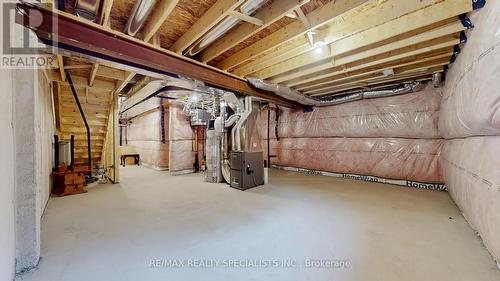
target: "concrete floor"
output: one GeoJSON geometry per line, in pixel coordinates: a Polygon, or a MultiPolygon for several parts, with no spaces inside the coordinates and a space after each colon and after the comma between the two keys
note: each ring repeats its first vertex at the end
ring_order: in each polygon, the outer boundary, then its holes
{"type": "Polygon", "coordinates": [[[94,188],[87,194],[51,199],[45,214],[42,229],[42,258],[38,270],[22,275],[20,280],[107,280],[365,280],[475,280],[500,280],[500,274],[493,260],[446,193],[281,171],[271,171],[272,184],[243,192],[229,188],[225,185],[204,183],[199,174],[172,177],[167,174],[142,167],[128,167],[121,170],[122,183],[118,185],[105,185],[94,188]],[[319,268],[306,268],[305,263],[309,260],[347,260],[349,265],[339,269],[335,263],[319,268]],[[164,262],[163,266],[153,268],[150,263],[153,258],[164,262]],[[214,264],[191,264],[201,259],[212,259],[214,264]],[[261,262],[262,268],[250,267],[252,263],[261,262]],[[270,267],[265,264],[270,259],[277,263],[270,267]],[[279,266],[282,261],[288,262],[289,267],[279,266]],[[186,266],[175,268],[181,261],[186,266]],[[240,267],[228,266],[240,262],[240,267]]]}

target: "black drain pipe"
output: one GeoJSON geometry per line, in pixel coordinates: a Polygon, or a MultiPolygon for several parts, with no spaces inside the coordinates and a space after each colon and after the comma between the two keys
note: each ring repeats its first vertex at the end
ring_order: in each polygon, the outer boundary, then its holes
{"type": "Polygon", "coordinates": [[[87,138],[88,154],[88,164],[90,173],[88,178],[92,178],[92,170],[91,145],[91,141],[89,125],[88,125],[84,112],[82,108],[78,97],[72,81],[71,75],[69,71],[66,71],[66,76],[72,92],[74,98],[77,104],[80,113],[85,125],[86,129],[87,138]]]}

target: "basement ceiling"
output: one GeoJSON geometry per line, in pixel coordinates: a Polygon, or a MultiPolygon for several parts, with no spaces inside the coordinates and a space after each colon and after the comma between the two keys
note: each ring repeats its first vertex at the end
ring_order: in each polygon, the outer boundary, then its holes
{"type": "MultiPolygon", "coordinates": [[[[159,48],[167,49],[243,78],[249,76],[260,78],[270,82],[292,87],[307,95],[322,97],[390,86],[412,81],[430,79],[433,73],[441,72],[458,51],[456,47],[466,39],[463,32],[467,27],[458,17],[472,10],[471,0],[302,0],[263,0],[256,10],[246,15],[240,15],[247,0],[158,0],[150,15],[135,37],[145,39],[159,48]],[[188,55],[191,45],[229,18],[241,19],[238,23],[195,55],[188,55]]],[[[101,7],[102,14],[98,23],[117,32],[123,32],[135,4],[136,0],[103,0],[101,7]]],[[[145,77],[126,70],[105,76],[100,73],[111,73],[110,69],[96,70],[95,63],[89,62],[87,66],[72,70],[80,76],[91,77],[97,75],[99,80],[107,81],[116,80],[118,91],[130,90],[133,83],[145,77]]],[[[74,0],[66,0],[65,11],[73,14],[74,0]]],[[[68,65],[79,65],[74,60],[66,58],[68,65]]]]}

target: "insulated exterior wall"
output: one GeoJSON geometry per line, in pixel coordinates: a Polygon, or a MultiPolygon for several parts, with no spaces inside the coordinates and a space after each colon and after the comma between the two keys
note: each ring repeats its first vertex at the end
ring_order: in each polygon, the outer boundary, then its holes
{"type": "Polygon", "coordinates": [[[446,139],[441,159],[443,175],[449,191],[452,197],[471,225],[483,239],[485,245],[498,263],[500,258],[500,122],[500,1],[487,1],[485,7],[474,12],[470,17],[475,26],[468,34],[468,42],[463,46],[462,51],[455,62],[447,73],[439,125],[440,132],[446,139]]]}
{"type": "Polygon", "coordinates": [[[168,107],[164,111],[164,132],[162,132],[162,113],[160,109],[153,110],[130,120],[132,122],[127,129],[127,139],[128,145],[133,146],[140,155],[141,162],[152,167],[160,169],[164,169],[168,168],[169,162],[169,150],[168,121],[168,107]]]}
{"type": "MultiPolygon", "coordinates": [[[[443,142],[438,131],[438,121],[441,90],[429,86],[419,92],[385,98],[369,99],[338,105],[315,108],[313,112],[302,112],[287,110],[282,110],[279,117],[278,130],[279,141],[275,133],[275,112],[271,112],[270,133],[270,154],[278,156],[271,159],[271,164],[332,172],[368,175],[386,178],[410,180],[431,183],[442,183],[442,178],[440,172],[439,155],[443,142]]],[[[262,135],[267,136],[267,112],[262,112],[261,121],[262,135]]],[[[267,151],[267,144],[264,140],[264,146],[267,151]]]]}
{"type": "Polygon", "coordinates": [[[442,154],[441,161],[443,169],[443,175],[449,191],[457,206],[462,210],[465,217],[472,227],[478,231],[482,238],[485,245],[498,261],[500,256],[500,143],[500,136],[488,137],[471,137],[463,139],[446,140],[442,154]]]}
{"type": "Polygon", "coordinates": [[[170,107],[169,122],[169,134],[170,138],[169,155],[169,165],[171,174],[175,175],[181,173],[194,171],[194,162],[193,139],[193,131],[190,125],[189,117],[184,113],[180,105],[172,103],[170,107]]]}
{"type": "Polygon", "coordinates": [[[279,135],[283,137],[366,137],[388,138],[392,137],[407,138],[440,138],[437,124],[438,120],[440,103],[442,92],[441,88],[434,88],[429,84],[423,91],[386,98],[367,99],[333,106],[319,107],[312,112],[299,112],[287,110],[283,110],[280,118],[279,135]]]}

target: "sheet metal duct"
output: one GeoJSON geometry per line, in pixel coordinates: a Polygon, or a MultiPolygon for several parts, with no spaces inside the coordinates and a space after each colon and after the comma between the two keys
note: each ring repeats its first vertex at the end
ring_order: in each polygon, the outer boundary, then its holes
{"type": "Polygon", "coordinates": [[[75,1],[74,10],[75,14],[80,17],[84,18],[91,21],[95,21],[99,12],[99,9],[101,1],[99,0],[77,0],[75,1]]]}
{"type": "Polygon", "coordinates": [[[142,26],[148,17],[156,3],[156,0],[138,0],[135,5],[129,18],[126,24],[124,32],[131,36],[135,36],[142,26]]]}
{"type": "Polygon", "coordinates": [[[296,90],[289,87],[281,86],[282,85],[268,83],[258,78],[247,77],[247,79],[255,88],[273,92],[277,95],[287,99],[294,100],[301,104],[311,106],[324,106],[335,105],[344,103],[363,99],[385,97],[415,92],[420,90],[425,86],[418,82],[409,83],[399,87],[392,89],[373,91],[360,92],[358,93],[341,96],[328,97],[323,99],[317,99],[307,96],[296,90]]]}
{"type": "MultiPolygon", "coordinates": [[[[196,41],[188,51],[187,53],[189,56],[193,56],[197,54],[206,48],[215,41],[221,37],[227,32],[242,21],[237,18],[231,17],[227,17],[206,34],[196,41]]],[[[264,2],[264,0],[250,0],[243,4],[240,9],[240,12],[244,14],[249,15],[256,11],[264,2]]]]}

